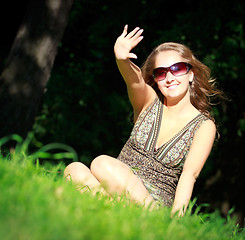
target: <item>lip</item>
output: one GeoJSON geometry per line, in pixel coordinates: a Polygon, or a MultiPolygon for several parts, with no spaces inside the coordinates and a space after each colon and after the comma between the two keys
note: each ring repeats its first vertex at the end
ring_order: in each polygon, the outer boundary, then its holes
{"type": "Polygon", "coordinates": [[[166,87],[169,89],[174,89],[180,84],[173,84],[166,87]]]}

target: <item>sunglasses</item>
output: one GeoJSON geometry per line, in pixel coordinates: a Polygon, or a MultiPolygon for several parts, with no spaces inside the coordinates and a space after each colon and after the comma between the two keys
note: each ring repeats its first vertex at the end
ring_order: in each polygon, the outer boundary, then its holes
{"type": "Polygon", "coordinates": [[[158,82],[164,80],[166,78],[167,72],[169,72],[170,71],[172,75],[176,76],[176,77],[184,75],[188,73],[192,67],[193,66],[189,64],[184,62],[179,62],[174,64],[169,67],[159,67],[154,69],[153,72],[153,77],[156,82],[158,82]]]}

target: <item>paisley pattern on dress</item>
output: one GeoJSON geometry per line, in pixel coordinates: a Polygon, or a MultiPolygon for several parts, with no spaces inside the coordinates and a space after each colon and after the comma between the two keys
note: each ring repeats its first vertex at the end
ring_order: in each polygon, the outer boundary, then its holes
{"type": "Polygon", "coordinates": [[[180,131],[171,139],[156,150],[156,143],[160,130],[163,111],[163,96],[161,97],[157,97],[152,103],[138,118],[133,128],[128,140],[119,154],[118,159],[129,166],[132,170],[139,178],[143,183],[148,191],[155,200],[166,206],[172,206],[178,181],[182,171],[184,163],[190,149],[194,135],[197,130],[203,122],[209,119],[208,117],[200,113],[193,119],[180,131]]]}

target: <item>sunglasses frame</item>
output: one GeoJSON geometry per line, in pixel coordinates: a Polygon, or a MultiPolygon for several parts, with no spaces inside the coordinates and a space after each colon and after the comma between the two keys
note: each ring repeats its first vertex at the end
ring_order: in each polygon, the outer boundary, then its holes
{"type": "Polygon", "coordinates": [[[166,67],[159,67],[154,69],[153,72],[153,77],[156,83],[157,82],[162,81],[162,80],[166,79],[167,73],[170,72],[171,72],[172,75],[178,77],[178,76],[182,76],[188,74],[192,67],[192,65],[188,63],[184,62],[177,62],[177,63],[170,65],[172,66],[166,67]],[[174,65],[179,64],[180,64],[180,63],[185,65],[187,69],[187,71],[183,74],[179,75],[175,75],[175,71],[171,69],[174,65]],[[158,69],[163,69],[166,75],[165,76],[165,77],[159,80],[155,80],[154,72],[158,69]]]}

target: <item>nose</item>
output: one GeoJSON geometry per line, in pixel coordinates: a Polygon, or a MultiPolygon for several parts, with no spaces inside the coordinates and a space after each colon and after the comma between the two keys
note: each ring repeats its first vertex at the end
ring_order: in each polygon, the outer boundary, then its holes
{"type": "Polygon", "coordinates": [[[166,82],[168,83],[173,81],[174,80],[174,76],[169,70],[166,74],[166,82]]]}

